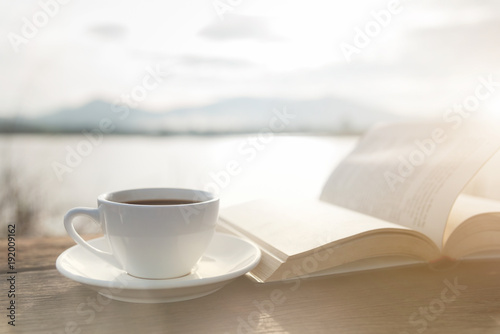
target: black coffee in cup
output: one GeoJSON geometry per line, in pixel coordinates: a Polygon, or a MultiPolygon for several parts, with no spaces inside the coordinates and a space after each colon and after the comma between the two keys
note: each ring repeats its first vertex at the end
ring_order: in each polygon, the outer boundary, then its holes
{"type": "Polygon", "coordinates": [[[199,203],[199,201],[180,199],[147,199],[143,200],[139,200],[125,201],[120,203],[135,205],[177,205],[190,204],[199,203]]]}

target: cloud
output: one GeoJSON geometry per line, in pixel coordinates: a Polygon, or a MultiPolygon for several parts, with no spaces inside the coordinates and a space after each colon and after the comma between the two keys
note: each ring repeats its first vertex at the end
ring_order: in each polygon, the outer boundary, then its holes
{"type": "Polygon", "coordinates": [[[108,40],[116,40],[120,39],[124,37],[128,34],[128,29],[120,24],[108,23],[103,23],[101,24],[97,24],[92,26],[87,30],[91,35],[108,40]]]}
{"type": "Polygon", "coordinates": [[[220,67],[224,67],[241,68],[250,67],[254,65],[252,62],[244,60],[232,58],[211,57],[207,57],[190,55],[186,55],[179,58],[179,63],[183,65],[190,66],[202,66],[206,65],[220,67]]]}
{"type": "Polygon", "coordinates": [[[237,15],[230,15],[222,21],[215,21],[200,31],[199,35],[211,40],[247,40],[270,41],[275,41],[281,39],[280,37],[276,36],[270,31],[267,19],[260,17],[237,15]]]}
{"type": "Polygon", "coordinates": [[[461,24],[450,25],[445,27],[436,27],[418,30],[408,36],[412,41],[405,53],[405,57],[409,60],[413,60],[416,64],[427,64],[427,66],[432,63],[447,68],[452,68],[456,71],[479,70],[491,70],[499,68],[500,46],[497,41],[498,31],[500,31],[500,21],[496,18],[477,23],[461,24]]]}

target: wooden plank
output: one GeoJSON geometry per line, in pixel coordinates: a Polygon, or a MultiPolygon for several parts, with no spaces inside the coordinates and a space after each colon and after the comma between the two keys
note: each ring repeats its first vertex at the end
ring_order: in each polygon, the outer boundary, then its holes
{"type": "MultiPolygon", "coordinates": [[[[45,265],[31,266],[32,256],[46,263],[53,263],[61,248],[71,245],[72,240],[52,238],[26,241],[24,255],[31,269],[17,274],[17,294],[18,312],[16,329],[7,325],[5,320],[0,323],[0,333],[208,333],[416,333],[420,330],[426,333],[500,333],[500,261],[490,261],[465,263],[440,271],[428,267],[392,269],[339,276],[305,279],[294,282],[266,284],[256,284],[243,277],[236,280],[212,295],[189,301],[166,304],[135,304],[110,300],[62,276],[54,269],[45,269],[45,265]],[[48,258],[47,262],[37,254],[42,247],[48,258]]],[[[2,292],[0,305],[5,305],[6,299],[2,292]]]]}
{"type": "MultiPolygon", "coordinates": [[[[215,294],[195,300],[170,304],[134,304],[108,300],[76,283],[62,277],[54,270],[21,273],[19,277],[24,283],[19,286],[19,325],[23,328],[44,333],[64,333],[65,327],[79,329],[84,333],[225,333],[251,332],[262,333],[329,333],[335,330],[341,333],[362,333],[412,332],[425,327],[428,332],[451,333],[498,328],[499,302],[498,276],[486,276],[479,282],[473,273],[477,269],[473,265],[469,274],[425,272],[411,270],[393,271],[394,276],[380,273],[373,275],[363,274],[359,275],[305,280],[299,283],[256,285],[244,278],[239,279],[215,294]],[[420,308],[439,307],[442,290],[447,287],[443,280],[453,281],[456,276],[460,285],[468,286],[464,291],[435,315],[427,313],[435,319],[414,327],[409,322],[409,316],[420,308]],[[281,293],[280,298],[271,298],[281,293]]],[[[420,315],[416,320],[426,319],[420,315]]],[[[446,296],[452,298],[451,293],[446,296]]]]}
{"type": "MultiPolygon", "coordinates": [[[[18,272],[30,270],[49,269],[55,268],[55,262],[58,256],[65,250],[75,245],[75,242],[68,236],[60,236],[62,237],[39,238],[28,238],[22,237],[16,238],[16,268],[18,272]]],[[[0,273],[6,273],[8,268],[4,265],[7,261],[7,251],[0,251],[0,273]]],[[[0,239],[0,249],[5,250],[7,249],[7,239],[0,239]]],[[[100,236],[98,235],[84,235],[84,239],[88,240],[100,236]]]]}

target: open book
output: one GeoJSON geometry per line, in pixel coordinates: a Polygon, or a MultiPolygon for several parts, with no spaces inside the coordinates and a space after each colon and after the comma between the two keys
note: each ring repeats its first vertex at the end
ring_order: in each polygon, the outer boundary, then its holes
{"type": "Polygon", "coordinates": [[[463,189],[480,169],[500,148],[499,125],[479,123],[468,120],[459,126],[439,123],[401,123],[376,126],[361,138],[357,146],[330,175],[318,200],[258,200],[229,207],[221,211],[219,226],[220,230],[246,238],[257,244],[262,250],[262,262],[248,274],[257,281],[266,282],[318,275],[435,261],[444,258],[459,259],[467,257],[485,257],[500,251],[500,202],[461,194],[463,189]]]}

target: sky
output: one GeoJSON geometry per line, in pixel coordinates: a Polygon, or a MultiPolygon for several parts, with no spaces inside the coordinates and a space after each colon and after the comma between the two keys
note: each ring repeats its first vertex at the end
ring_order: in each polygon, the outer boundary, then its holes
{"type": "Polygon", "coordinates": [[[339,98],[364,104],[392,113],[408,115],[439,115],[471,96],[484,79],[493,82],[491,94],[480,102],[482,111],[495,114],[500,103],[500,61],[500,2],[477,0],[384,0],[333,1],[329,0],[192,0],[188,1],[72,0],[2,1],[0,5],[0,117],[26,116],[31,117],[48,114],[62,108],[79,106],[94,100],[105,100],[111,103],[130,99],[142,109],[156,112],[185,107],[201,106],[225,99],[241,97],[299,99],[339,98]]]}

